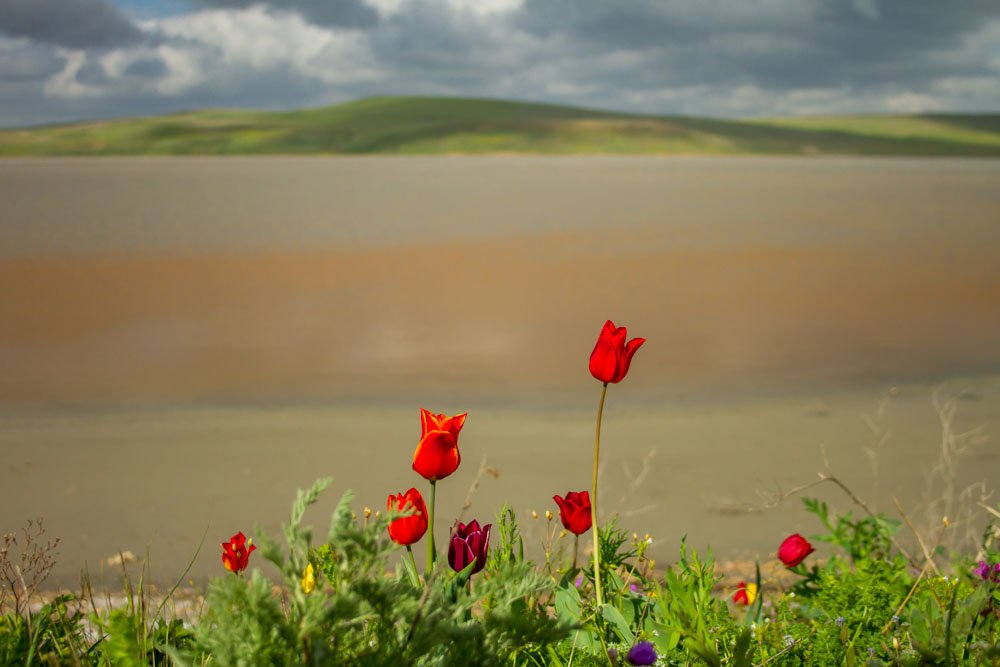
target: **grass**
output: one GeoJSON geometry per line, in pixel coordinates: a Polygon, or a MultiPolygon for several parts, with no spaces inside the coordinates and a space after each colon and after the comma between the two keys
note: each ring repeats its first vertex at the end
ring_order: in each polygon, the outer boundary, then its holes
{"type": "Polygon", "coordinates": [[[422,97],[375,97],[328,107],[285,112],[207,110],[152,117],[113,120],[0,131],[0,156],[396,154],[729,154],[955,156],[1000,156],[1000,114],[967,115],[855,116],[743,120],[727,120],[672,116],[645,116],[552,105],[481,99],[422,97]]]}

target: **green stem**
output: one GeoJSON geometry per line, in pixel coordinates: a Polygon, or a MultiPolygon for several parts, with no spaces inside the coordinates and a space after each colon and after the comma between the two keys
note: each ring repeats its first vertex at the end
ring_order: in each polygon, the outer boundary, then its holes
{"type": "Polygon", "coordinates": [[[414,574],[419,580],[419,576],[414,554],[411,545],[407,545],[407,549],[411,562],[413,569],[414,574]]]}
{"type": "Polygon", "coordinates": [[[591,498],[591,514],[592,522],[594,570],[595,588],[598,607],[603,606],[603,599],[600,568],[599,539],[599,529],[597,515],[599,458],[601,426],[604,405],[608,385],[604,382],[598,408],[596,426],[594,455],[593,484],[591,498]]]}
{"type": "Polygon", "coordinates": [[[428,540],[426,570],[426,575],[429,580],[436,558],[436,551],[434,537],[434,524],[435,510],[436,488],[436,480],[430,480],[430,494],[428,540]]]}
{"type": "Polygon", "coordinates": [[[574,541],[574,552],[573,565],[572,569],[574,573],[577,569],[578,556],[579,544],[579,534],[576,533],[574,541]]]}

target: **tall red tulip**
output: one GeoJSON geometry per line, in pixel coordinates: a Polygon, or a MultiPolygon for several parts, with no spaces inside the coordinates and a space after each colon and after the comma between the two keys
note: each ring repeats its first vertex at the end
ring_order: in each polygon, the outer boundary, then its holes
{"type": "Polygon", "coordinates": [[[226,569],[238,575],[247,568],[249,556],[256,549],[256,545],[247,542],[245,535],[241,532],[232,536],[229,541],[221,544],[223,549],[222,558],[222,562],[226,569]]]}
{"type": "Polygon", "coordinates": [[[602,382],[602,391],[598,406],[595,437],[593,477],[591,504],[595,590],[598,608],[603,606],[602,579],[600,564],[599,531],[597,513],[601,422],[608,385],[620,382],[628,373],[632,357],[638,348],[646,341],[642,338],[635,338],[626,342],[627,332],[626,327],[616,327],[611,320],[607,320],[601,331],[589,361],[589,369],[594,378],[602,382]]]}
{"type": "Polygon", "coordinates": [[[590,357],[589,369],[593,377],[606,384],[620,382],[628,373],[632,357],[638,348],[646,341],[642,338],[635,338],[626,342],[627,332],[626,327],[616,327],[612,321],[608,320],[601,331],[594,349],[590,357]]]}
{"type": "Polygon", "coordinates": [[[387,511],[411,512],[410,516],[397,518],[390,522],[388,529],[389,535],[394,542],[404,546],[409,546],[420,540],[426,532],[428,527],[427,509],[423,497],[415,488],[410,488],[407,492],[396,495],[389,495],[387,501],[387,511]]]}
{"type": "Polygon", "coordinates": [[[448,561],[453,570],[460,572],[471,563],[476,562],[470,573],[474,574],[482,570],[485,565],[488,551],[491,523],[482,527],[474,520],[468,524],[457,523],[453,530],[448,553],[448,561]]]}
{"type": "Polygon", "coordinates": [[[557,495],[552,497],[559,507],[562,524],[567,530],[575,535],[579,535],[590,529],[592,524],[590,495],[586,490],[581,492],[568,492],[564,498],[557,495]]]}
{"type": "Polygon", "coordinates": [[[815,551],[811,544],[802,536],[797,533],[786,538],[779,547],[777,554],[782,563],[789,567],[794,567],[798,565],[810,554],[815,551]]]}
{"type": "Polygon", "coordinates": [[[461,459],[458,447],[458,435],[466,420],[467,413],[449,417],[442,414],[434,414],[421,408],[421,439],[415,451],[412,466],[414,471],[426,479],[433,482],[451,475],[458,467],[461,459]]]}

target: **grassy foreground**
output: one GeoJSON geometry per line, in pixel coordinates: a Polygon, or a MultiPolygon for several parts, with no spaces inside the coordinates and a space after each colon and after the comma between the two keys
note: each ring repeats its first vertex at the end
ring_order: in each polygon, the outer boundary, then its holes
{"type": "Polygon", "coordinates": [[[741,121],[669,116],[645,116],[550,105],[479,99],[414,97],[378,97],[327,107],[287,112],[208,110],[154,117],[116,120],[0,131],[0,156],[123,155],[428,154],[536,153],[541,154],[810,154],[928,156],[1000,156],[1000,114],[975,115],[859,116],[745,120],[741,121]]]}

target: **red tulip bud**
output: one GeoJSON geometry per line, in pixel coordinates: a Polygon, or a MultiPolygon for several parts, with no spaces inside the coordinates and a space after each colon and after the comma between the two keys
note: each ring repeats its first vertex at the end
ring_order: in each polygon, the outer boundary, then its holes
{"type": "Polygon", "coordinates": [[[565,498],[556,495],[552,497],[559,507],[561,520],[564,527],[573,534],[579,535],[590,529],[592,524],[591,505],[588,491],[568,492],[565,498]]]}
{"type": "Polygon", "coordinates": [[[797,533],[785,539],[779,547],[777,554],[779,559],[788,567],[794,567],[801,563],[809,554],[815,551],[811,544],[802,536],[797,533]]]}
{"type": "Polygon", "coordinates": [[[393,520],[388,527],[388,531],[392,540],[401,545],[406,546],[412,545],[421,539],[428,529],[428,517],[425,502],[421,495],[414,487],[403,493],[387,496],[387,511],[412,512],[410,516],[402,517],[393,520]]]}
{"type": "Polygon", "coordinates": [[[412,467],[419,474],[426,479],[433,481],[445,478],[454,472],[460,464],[461,458],[458,446],[458,436],[467,416],[467,412],[450,418],[442,414],[436,415],[421,408],[421,439],[415,451],[412,467]]]}
{"type": "Polygon", "coordinates": [[[608,320],[601,331],[595,347],[590,357],[589,368],[592,376],[604,383],[618,383],[625,377],[629,370],[632,357],[638,348],[646,341],[642,338],[634,338],[626,343],[627,331],[625,327],[616,327],[612,321],[608,320]]]}

